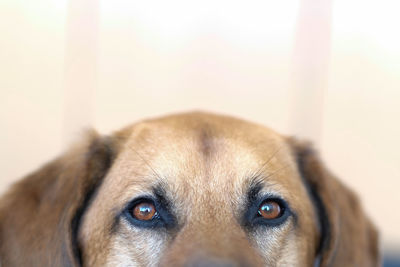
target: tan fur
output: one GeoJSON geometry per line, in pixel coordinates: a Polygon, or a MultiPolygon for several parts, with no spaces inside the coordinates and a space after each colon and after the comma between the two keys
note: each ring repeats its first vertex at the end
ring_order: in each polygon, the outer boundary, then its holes
{"type": "Polygon", "coordinates": [[[265,127],[229,117],[203,113],[188,113],[140,122],[124,129],[106,138],[91,134],[87,141],[18,183],[0,201],[0,257],[2,266],[53,266],[70,265],[101,266],[197,266],[208,260],[222,260],[235,266],[312,266],[319,262],[321,266],[379,266],[377,233],[362,211],[355,195],[328,172],[310,147],[291,138],[287,138],[265,127]],[[170,230],[146,229],[134,226],[120,215],[128,203],[137,197],[153,195],[153,187],[163,186],[176,220],[176,227],[170,230]],[[285,200],[296,215],[288,218],[283,224],[276,227],[260,227],[246,228],[241,221],[246,210],[248,187],[255,173],[262,184],[262,194],[278,196],[285,200]]]}

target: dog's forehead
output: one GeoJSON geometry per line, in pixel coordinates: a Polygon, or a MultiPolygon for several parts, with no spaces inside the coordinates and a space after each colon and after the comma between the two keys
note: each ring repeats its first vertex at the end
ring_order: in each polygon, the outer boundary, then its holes
{"type": "Polygon", "coordinates": [[[116,188],[120,197],[121,204],[141,194],[148,194],[154,187],[161,186],[174,198],[196,200],[204,203],[203,195],[208,197],[209,201],[218,199],[227,204],[227,198],[234,199],[244,195],[252,178],[263,179],[270,192],[283,196],[288,195],[292,187],[299,187],[295,165],[284,137],[267,128],[236,119],[200,113],[193,113],[144,122],[125,130],[129,137],[125,144],[108,176],[105,183],[110,183],[109,188],[116,188]]]}
{"type": "Polygon", "coordinates": [[[256,154],[261,158],[269,155],[278,148],[284,149],[282,152],[287,152],[287,145],[284,137],[268,128],[255,124],[234,118],[202,113],[190,113],[166,117],[158,120],[148,121],[136,125],[128,130],[130,134],[125,147],[132,150],[132,148],[139,152],[154,154],[158,154],[162,156],[175,157],[185,154],[198,158],[203,157],[202,161],[207,161],[213,158],[219,158],[229,156],[236,156],[242,152],[247,155],[256,154]],[[153,151],[156,147],[158,151],[153,151]]]}

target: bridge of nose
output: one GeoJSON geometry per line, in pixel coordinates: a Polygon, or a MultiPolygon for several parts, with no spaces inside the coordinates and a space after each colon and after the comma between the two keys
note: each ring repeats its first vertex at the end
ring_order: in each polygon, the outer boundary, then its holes
{"type": "Polygon", "coordinates": [[[249,264],[250,263],[237,261],[233,259],[219,258],[208,256],[202,255],[204,256],[198,256],[197,258],[189,259],[186,263],[185,261],[184,267],[237,267],[252,266],[249,264]]]}
{"type": "Polygon", "coordinates": [[[245,232],[238,223],[229,220],[225,222],[221,220],[211,220],[212,216],[206,220],[199,220],[188,222],[181,230],[168,248],[162,261],[164,266],[186,266],[199,267],[218,266],[222,267],[239,266],[263,266],[260,256],[249,240],[245,232]]]}

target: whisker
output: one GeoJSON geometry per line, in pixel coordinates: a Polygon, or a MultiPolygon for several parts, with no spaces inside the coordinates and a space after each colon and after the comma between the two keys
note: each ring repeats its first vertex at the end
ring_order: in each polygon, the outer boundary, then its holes
{"type": "Polygon", "coordinates": [[[156,172],[156,171],[144,157],[136,150],[130,146],[128,146],[129,148],[130,149],[137,154],[138,157],[150,168],[153,173],[158,179],[162,180],[162,176],[157,173],[159,172],[156,172]]]}
{"type": "Polygon", "coordinates": [[[282,144],[279,148],[272,153],[268,160],[267,159],[255,173],[254,176],[255,177],[259,176],[264,169],[272,159],[276,156],[278,152],[282,149],[283,145],[282,144]]]}

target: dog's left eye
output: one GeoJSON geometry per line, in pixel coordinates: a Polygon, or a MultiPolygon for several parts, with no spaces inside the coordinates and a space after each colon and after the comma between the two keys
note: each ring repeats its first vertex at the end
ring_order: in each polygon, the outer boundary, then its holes
{"type": "Polygon", "coordinates": [[[282,214],[283,209],[279,203],[275,201],[271,200],[269,200],[262,203],[258,210],[258,214],[265,219],[271,220],[280,217],[282,214]]]}
{"type": "Polygon", "coordinates": [[[260,199],[252,203],[245,214],[245,224],[252,226],[262,225],[270,227],[278,226],[286,221],[286,220],[292,213],[287,203],[282,199],[278,197],[266,197],[268,198],[260,199]]]}

